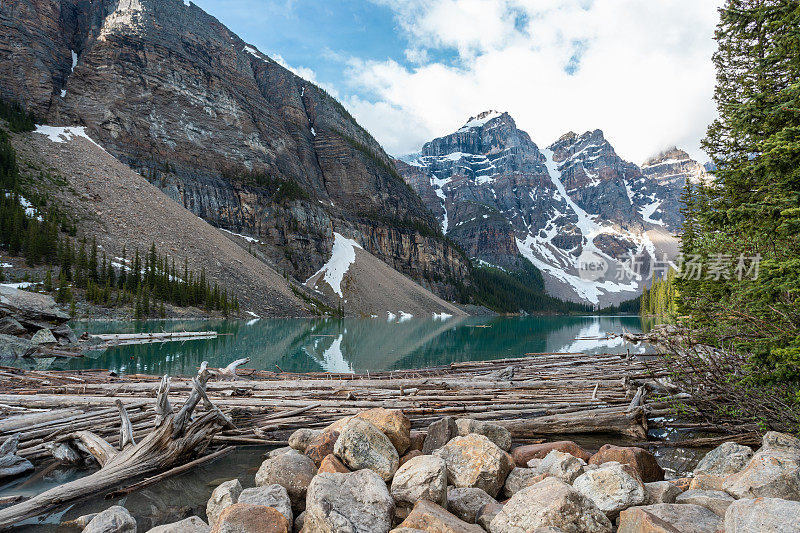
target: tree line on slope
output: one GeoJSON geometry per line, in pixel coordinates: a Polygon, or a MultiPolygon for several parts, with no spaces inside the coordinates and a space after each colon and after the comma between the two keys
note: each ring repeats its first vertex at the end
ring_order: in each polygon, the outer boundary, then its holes
{"type": "MultiPolygon", "coordinates": [[[[138,247],[129,261],[124,248],[122,258],[107,258],[105,251],[101,253],[94,237],[89,247],[85,237],[76,244],[74,224],[54,206],[47,206],[45,200],[29,193],[30,199],[37,198],[36,207],[24,196],[15,151],[6,132],[0,127],[0,245],[12,255],[23,255],[28,266],[49,265],[58,268],[57,280],[49,270],[43,283],[46,291],[56,290],[56,299],[60,302],[75,305],[73,288],[84,289],[87,301],[106,306],[132,305],[135,318],[143,318],[159,314],[163,316],[165,302],[181,307],[195,306],[228,314],[239,310],[238,298],[228,296],[227,291],[208,281],[204,271],[197,273],[190,270],[185,260],[182,269],[176,268],[174,257],[161,256],[153,243],[142,261],[138,247]]],[[[17,131],[31,131],[35,122],[17,106],[0,102],[0,116],[17,131]]]]}

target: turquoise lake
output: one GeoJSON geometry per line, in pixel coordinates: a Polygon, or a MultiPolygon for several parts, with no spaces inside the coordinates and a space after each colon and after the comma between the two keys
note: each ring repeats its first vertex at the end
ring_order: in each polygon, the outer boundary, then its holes
{"type": "Polygon", "coordinates": [[[355,318],[335,319],[261,319],[248,321],[212,320],[116,322],[110,321],[72,322],[75,333],[123,333],[175,331],[217,331],[217,338],[118,346],[95,352],[84,358],[55,360],[51,367],[69,369],[103,368],[123,374],[137,373],[183,375],[194,374],[201,361],[208,361],[211,367],[224,366],[235,359],[251,357],[247,368],[291,372],[361,372],[432,367],[455,362],[519,357],[532,353],[554,352],[607,353],[641,353],[643,348],[630,345],[618,338],[606,338],[611,334],[625,331],[640,332],[650,326],[637,317],[554,316],[550,317],[454,317],[442,320],[426,319],[388,320],[355,318]]]}

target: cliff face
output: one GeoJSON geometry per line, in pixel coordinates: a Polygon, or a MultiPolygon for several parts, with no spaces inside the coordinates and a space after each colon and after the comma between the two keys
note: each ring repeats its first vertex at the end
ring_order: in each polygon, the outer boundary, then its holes
{"type": "Polygon", "coordinates": [[[279,269],[304,280],[324,263],[333,241],[333,230],[355,237],[367,251],[448,297],[450,285],[425,280],[467,276],[466,263],[434,230],[438,223],[413,191],[406,186],[377,142],[333,98],[254,49],[200,8],[182,0],[23,0],[0,3],[0,96],[21,102],[50,123],[84,125],[94,140],[196,214],[222,228],[256,237],[267,244],[269,260],[279,269]]]}
{"type": "Polygon", "coordinates": [[[637,296],[656,261],[663,261],[663,252],[674,258],[676,245],[670,233],[678,230],[682,221],[676,199],[684,182],[666,177],[672,156],[668,154],[653,162],[655,172],[644,173],[638,166],[621,159],[599,129],[579,135],[569,132],[545,149],[540,149],[507,113],[490,111],[471,117],[461,129],[425,144],[420,153],[407,156],[397,167],[441,223],[443,231],[462,246],[473,259],[514,270],[525,257],[543,272],[548,292],[559,297],[605,305],[637,296]],[[602,277],[594,277],[581,270],[587,259],[600,259],[608,268],[602,277]]]}

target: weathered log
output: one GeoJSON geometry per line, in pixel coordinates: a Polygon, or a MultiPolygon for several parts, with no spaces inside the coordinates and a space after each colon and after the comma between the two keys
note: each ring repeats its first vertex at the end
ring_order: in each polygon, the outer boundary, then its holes
{"type": "Polygon", "coordinates": [[[524,419],[506,420],[499,420],[494,422],[505,427],[516,437],[530,437],[544,435],[599,433],[618,434],[639,438],[646,438],[646,431],[644,413],[643,408],[637,408],[631,411],[618,408],[610,409],[596,409],[524,419]]]}
{"type": "Polygon", "coordinates": [[[19,434],[15,434],[4,441],[0,448],[0,479],[7,477],[17,476],[28,471],[33,470],[33,465],[26,459],[16,454],[19,441],[19,434]]]}
{"type": "Polygon", "coordinates": [[[204,386],[209,375],[204,362],[195,382],[196,388],[177,415],[168,413],[157,427],[137,444],[126,442],[126,435],[120,435],[120,451],[90,432],[81,432],[75,435],[76,441],[85,445],[102,466],[98,471],[88,476],[56,487],[25,501],[0,511],[0,529],[10,526],[22,520],[54,509],[66,503],[116,486],[128,479],[167,469],[184,462],[194,454],[205,449],[209,445],[214,434],[231,422],[216,409],[207,411],[190,422],[191,414],[204,395],[204,386]]]}

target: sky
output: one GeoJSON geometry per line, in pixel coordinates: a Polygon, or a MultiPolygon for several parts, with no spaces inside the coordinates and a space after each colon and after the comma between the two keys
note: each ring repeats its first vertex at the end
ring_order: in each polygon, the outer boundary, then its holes
{"type": "Polygon", "coordinates": [[[672,145],[680,146],[701,162],[709,160],[699,147],[707,127],[716,115],[713,97],[715,74],[711,58],[715,48],[713,36],[722,0],[195,0],[197,5],[214,15],[246,41],[305,78],[320,85],[337,97],[391,155],[417,152],[426,141],[455,131],[472,116],[488,109],[507,111],[540,147],[546,147],[567,131],[583,132],[600,128],[622,158],[638,163],[672,145]]]}

